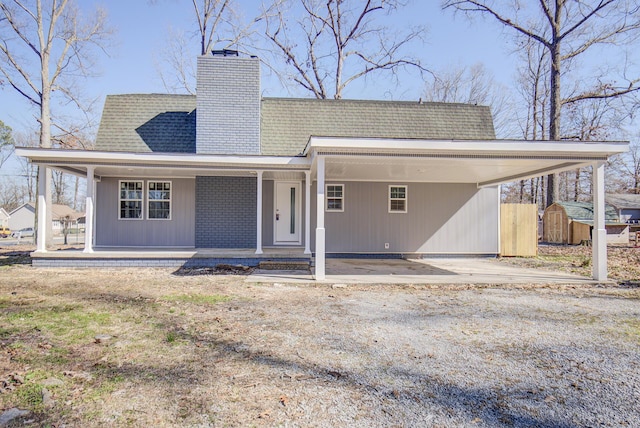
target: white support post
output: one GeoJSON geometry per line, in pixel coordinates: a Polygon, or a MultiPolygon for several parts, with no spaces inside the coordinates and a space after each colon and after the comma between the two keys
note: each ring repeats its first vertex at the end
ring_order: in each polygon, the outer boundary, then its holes
{"type": "Polygon", "coordinates": [[[316,280],[323,280],[326,278],[325,269],[325,231],[324,218],[325,196],[325,158],[322,156],[318,156],[317,161],[317,215],[316,230],[315,253],[315,276],[316,280]]]}
{"type": "Polygon", "coordinates": [[[46,224],[47,210],[47,199],[46,195],[47,191],[47,168],[44,166],[39,166],[38,175],[38,207],[37,230],[37,245],[36,252],[46,252],[47,230],[46,224]]]}
{"type": "Polygon", "coordinates": [[[592,169],[593,191],[594,217],[594,225],[592,233],[592,274],[594,279],[598,281],[607,281],[607,235],[605,225],[605,197],[604,174],[604,162],[598,162],[593,164],[592,169]]]}
{"type": "Polygon", "coordinates": [[[94,198],[95,182],[94,173],[95,169],[92,165],[87,167],[85,214],[85,236],[84,253],[93,253],[94,221],[94,198]]]}
{"type": "Polygon", "coordinates": [[[257,171],[257,201],[256,220],[257,224],[256,239],[256,249],[255,254],[263,254],[262,245],[262,220],[263,198],[263,171],[257,171]]]}
{"type": "MultiPolygon", "coordinates": [[[[93,217],[92,230],[93,231],[92,236],[92,243],[96,243],[96,233],[97,235],[96,229],[96,225],[97,221],[95,213],[95,201],[97,193],[97,180],[96,182],[95,177],[94,175],[93,186],[93,196],[94,194],[93,201],[94,213],[93,217]]],[[[93,246],[92,244],[92,248],[93,250],[93,246]]]]}
{"type": "Polygon", "coordinates": [[[305,245],[304,254],[311,254],[310,243],[310,221],[311,215],[310,211],[311,203],[310,204],[311,196],[311,171],[305,171],[305,245]]]}

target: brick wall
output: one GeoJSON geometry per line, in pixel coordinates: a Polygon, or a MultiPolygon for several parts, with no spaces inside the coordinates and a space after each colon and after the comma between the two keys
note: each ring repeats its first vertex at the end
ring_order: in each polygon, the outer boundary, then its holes
{"type": "Polygon", "coordinates": [[[204,154],[260,154],[260,63],[258,58],[244,58],[232,56],[200,56],[197,63],[197,87],[196,152],[204,154]]]}
{"type": "Polygon", "coordinates": [[[196,248],[254,248],[256,244],[256,217],[257,179],[250,177],[196,177],[196,203],[195,242],[196,248]]]}

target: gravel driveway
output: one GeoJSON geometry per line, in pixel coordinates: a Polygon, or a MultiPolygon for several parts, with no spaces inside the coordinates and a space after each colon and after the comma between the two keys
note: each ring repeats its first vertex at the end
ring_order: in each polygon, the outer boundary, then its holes
{"type": "Polygon", "coordinates": [[[167,269],[84,270],[5,268],[0,286],[0,375],[19,374],[26,382],[11,393],[0,394],[4,409],[20,407],[18,399],[38,387],[39,377],[61,379],[61,385],[52,390],[54,404],[24,418],[45,426],[159,426],[472,427],[640,427],[640,288],[578,286],[375,285],[252,283],[244,276],[179,276],[167,269]],[[93,343],[96,332],[114,337],[105,343],[93,343]]]}
{"type": "Polygon", "coordinates": [[[274,306],[260,322],[260,328],[281,337],[277,347],[255,344],[250,347],[255,353],[268,352],[270,357],[264,361],[275,377],[291,377],[284,391],[303,412],[291,419],[295,424],[322,426],[507,426],[532,427],[640,426],[640,328],[640,306],[638,300],[593,289],[481,289],[461,290],[439,289],[349,289],[315,290],[318,298],[310,304],[305,288],[265,288],[265,294],[272,293],[274,306]],[[300,376],[311,376],[312,380],[294,381],[300,376]]]}

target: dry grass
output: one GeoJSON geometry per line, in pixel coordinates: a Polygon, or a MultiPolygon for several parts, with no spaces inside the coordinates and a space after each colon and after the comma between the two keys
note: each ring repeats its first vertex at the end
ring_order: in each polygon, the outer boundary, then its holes
{"type": "MultiPolygon", "coordinates": [[[[503,261],[522,266],[569,272],[584,276],[591,276],[591,256],[592,248],[587,246],[540,245],[538,251],[538,256],[533,258],[504,258],[503,261]]],[[[640,247],[617,245],[608,247],[608,270],[609,278],[621,284],[632,285],[640,285],[640,247]]]]}
{"type": "MultiPolygon", "coordinates": [[[[510,357],[518,366],[515,372],[536,373],[526,352],[534,353],[542,366],[555,364],[533,349],[536,340],[557,340],[546,324],[536,333],[532,324],[525,333],[516,326],[536,320],[554,326],[560,322],[573,324],[595,343],[619,343],[622,348],[638,345],[638,323],[627,307],[620,315],[584,309],[586,295],[597,295],[597,299],[623,299],[610,304],[613,309],[640,298],[639,289],[588,289],[559,287],[536,290],[498,290],[408,286],[350,286],[344,290],[312,284],[293,286],[245,283],[243,275],[176,275],[168,269],[34,269],[24,263],[25,254],[6,255],[0,270],[0,408],[28,409],[32,413],[15,424],[20,427],[26,419],[34,426],[402,426],[431,420],[434,426],[461,425],[483,426],[512,425],[518,411],[540,426],[557,425],[542,412],[536,415],[509,402],[518,377],[503,375],[510,357]],[[542,301],[532,315],[521,312],[526,305],[511,305],[520,292],[542,301]],[[470,378],[469,364],[483,364],[470,378]],[[564,309],[552,312],[545,299],[564,309]],[[509,293],[503,310],[500,293],[509,293]],[[496,410],[504,405],[509,414],[496,410]],[[520,354],[494,356],[512,351],[520,354]],[[531,335],[522,344],[521,335],[531,335]]],[[[560,400],[547,403],[549,392],[533,396],[560,416],[567,411],[560,400]]],[[[541,261],[573,267],[574,262],[552,254],[540,255],[541,261]]],[[[616,382],[617,374],[606,374],[607,382],[616,382]]],[[[585,256],[579,247],[571,257],[585,256]]]]}

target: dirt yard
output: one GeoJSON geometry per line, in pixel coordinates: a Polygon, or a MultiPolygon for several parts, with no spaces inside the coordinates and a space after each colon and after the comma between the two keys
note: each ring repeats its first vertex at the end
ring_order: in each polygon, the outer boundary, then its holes
{"type": "MultiPolygon", "coordinates": [[[[5,250],[0,259],[0,414],[27,411],[8,426],[92,427],[103,426],[163,427],[248,426],[335,426],[519,427],[640,426],[640,359],[640,289],[632,285],[638,278],[637,263],[622,270],[629,273],[620,286],[504,286],[497,288],[434,286],[274,284],[247,283],[244,275],[179,275],[168,269],[32,269],[24,253],[5,250]]],[[[582,248],[572,255],[551,254],[532,259],[503,261],[567,269],[587,269],[582,248]]]]}

